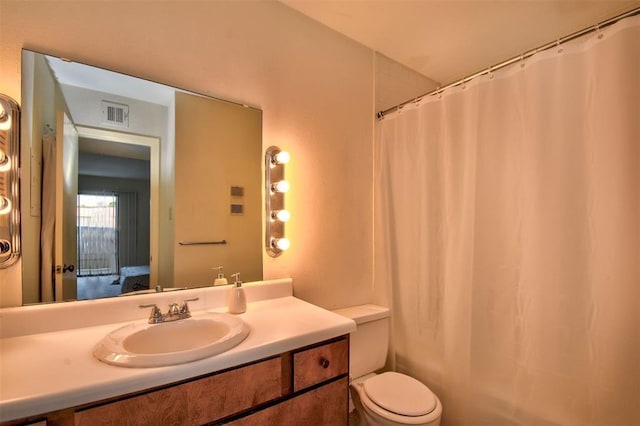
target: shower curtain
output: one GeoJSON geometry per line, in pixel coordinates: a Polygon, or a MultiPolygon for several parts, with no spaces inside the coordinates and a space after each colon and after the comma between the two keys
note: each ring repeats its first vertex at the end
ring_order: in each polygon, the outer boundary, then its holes
{"type": "Polygon", "coordinates": [[[392,307],[392,358],[397,369],[425,382],[443,402],[443,425],[640,425],[640,16],[636,16],[467,83],[403,108],[377,122],[375,154],[375,299],[392,307]]]}

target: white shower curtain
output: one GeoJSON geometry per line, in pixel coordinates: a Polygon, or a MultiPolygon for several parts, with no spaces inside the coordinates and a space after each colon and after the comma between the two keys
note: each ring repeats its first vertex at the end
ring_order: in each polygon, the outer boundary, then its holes
{"type": "Polygon", "coordinates": [[[393,307],[392,351],[396,368],[423,381],[442,399],[444,425],[639,425],[640,417],[640,16],[635,16],[586,37],[539,54],[514,65],[403,109],[378,122],[376,130],[375,201],[375,293],[377,301],[393,307]]]}

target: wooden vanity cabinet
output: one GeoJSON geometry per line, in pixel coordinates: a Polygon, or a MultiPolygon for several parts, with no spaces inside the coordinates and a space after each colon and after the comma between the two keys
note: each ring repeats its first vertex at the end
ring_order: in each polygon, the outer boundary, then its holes
{"type": "Polygon", "coordinates": [[[76,411],[74,415],[75,426],[84,426],[137,424],[150,425],[200,425],[250,409],[254,406],[272,401],[282,396],[282,359],[279,357],[266,360],[228,371],[180,384],[175,384],[168,387],[117,401],[76,411]]]}
{"type": "Polygon", "coordinates": [[[31,424],[44,419],[47,426],[58,425],[94,426],[105,425],[187,425],[228,424],[240,426],[267,425],[347,425],[348,411],[348,335],[227,370],[169,385],[93,403],[7,424],[31,424]]]}
{"type": "Polygon", "coordinates": [[[293,394],[297,396],[229,423],[235,426],[296,425],[328,425],[332,426],[347,425],[348,411],[348,338],[343,338],[333,342],[326,342],[320,345],[293,352],[292,356],[293,388],[293,394]]]}

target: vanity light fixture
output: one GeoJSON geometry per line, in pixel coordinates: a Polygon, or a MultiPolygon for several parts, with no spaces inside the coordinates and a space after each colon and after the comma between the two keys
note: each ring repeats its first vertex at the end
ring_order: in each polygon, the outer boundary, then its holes
{"type": "Polygon", "coordinates": [[[284,179],[284,174],[285,165],[290,161],[290,155],[286,152],[275,146],[271,146],[266,150],[265,159],[265,208],[266,216],[265,239],[265,247],[268,254],[272,257],[277,257],[290,247],[290,242],[285,236],[285,224],[290,218],[290,213],[285,208],[285,193],[289,190],[290,186],[288,182],[284,179]]]}
{"type": "Polygon", "coordinates": [[[271,185],[271,192],[274,193],[287,193],[290,188],[290,187],[289,183],[285,180],[281,180],[271,185]]]}
{"type": "Polygon", "coordinates": [[[20,255],[20,228],[19,195],[19,129],[20,111],[17,102],[7,96],[0,94],[0,268],[5,268],[13,264],[20,255]]]}

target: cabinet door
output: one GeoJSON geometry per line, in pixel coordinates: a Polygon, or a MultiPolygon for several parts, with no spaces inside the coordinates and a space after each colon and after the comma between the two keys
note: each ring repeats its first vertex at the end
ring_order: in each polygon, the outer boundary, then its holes
{"type": "Polygon", "coordinates": [[[178,385],[80,411],[75,413],[75,424],[79,426],[120,425],[192,425],[205,424],[244,411],[256,405],[270,401],[281,396],[282,392],[281,369],[281,361],[279,357],[229,371],[178,385]]]}
{"type": "Polygon", "coordinates": [[[235,426],[253,426],[276,425],[283,426],[292,425],[317,425],[348,426],[348,378],[345,377],[283,402],[230,423],[235,426]]]}

